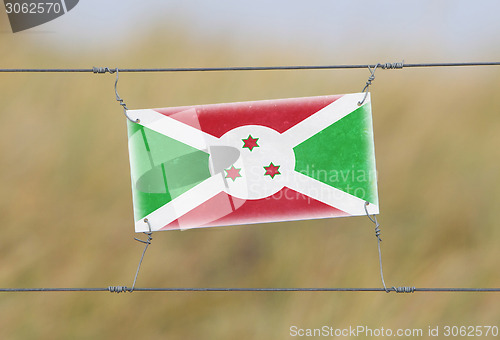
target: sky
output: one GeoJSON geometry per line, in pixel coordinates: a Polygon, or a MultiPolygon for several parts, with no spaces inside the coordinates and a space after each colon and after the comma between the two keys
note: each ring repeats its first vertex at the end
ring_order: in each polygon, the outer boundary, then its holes
{"type": "Polygon", "coordinates": [[[363,62],[363,56],[374,51],[384,56],[393,57],[394,61],[424,55],[433,61],[498,60],[500,55],[500,21],[498,17],[500,2],[493,0],[468,1],[464,0],[416,1],[389,0],[373,1],[360,0],[330,1],[279,0],[271,1],[258,0],[248,1],[221,0],[205,1],[159,0],[122,0],[118,1],[100,0],[80,0],[79,4],[66,15],[36,28],[15,34],[22,35],[36,35],[36,40],[65,51],[111,48],[124,44],[133,45],[138,43],[156,27],[163,27],[165,36],[174,37],[178,32],[173,27],[187,31],[193,41],[206,42],[222,40],[229,43],[237,50],[250,56],[270,46],[283,49],[292,47],[304,50],[313,49],[338,62],[339,57],[354,56],[356,61],[363,62]]]}

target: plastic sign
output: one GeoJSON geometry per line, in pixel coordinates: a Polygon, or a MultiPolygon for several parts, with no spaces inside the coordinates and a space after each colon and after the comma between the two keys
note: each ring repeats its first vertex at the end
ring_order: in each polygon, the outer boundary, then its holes
{"type": "Polygon", "coordinates": [[[129,147],[135,222],[135,231],[140,232],[148,231],[148,221],[153,231],[242,224],[272,222],[359,215],[365,215],[365,202],[369,202],[368,209],[370,214],[378,214],[378,201],[370,95],[360,107],[358,103],[365,96],[361,94],[353,94],[221,104],[126,111],[133,120],[139,119],[139,123],[128,122],[129,147]]]}

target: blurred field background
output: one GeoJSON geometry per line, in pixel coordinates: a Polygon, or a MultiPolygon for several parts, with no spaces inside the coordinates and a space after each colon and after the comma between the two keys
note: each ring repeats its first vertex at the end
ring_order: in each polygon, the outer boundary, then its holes
{"type": "MultiPolygon", "coordinates": [[[[109,285],[131,285],[143,246],[134,237],[125,117],[113,96],[114,75],[74,74],[0,74],[0,178],[2,185],[0,193],[0,287],[105,287],[109,285]]],[[[500,140],[499,67],[474,68],[378,70],[372,88],[372,97],[382,230],[384,269],[387,286],[446,287],[500,287],[498,208],[500,204],[500,140]]],[[[377,293],[136,293],[119,294],[103,293],[0,293],[0,339],[287,339],[290,325],[311,329],[325,325],[341,328],[360,325],[376,328],[423,328],[440,325],[500,325],[499,294],[473,293],[417,293],[404,295],[377,293]]],[[[364,217],[154,233],[139,276],[137,287],[380,287],[377,247],[372,223],[364,217]]],[[[146,38],[99,51],[80,48],[66,54],[35,42],[41,34],[12,36],[5,17],[0,15],[0,24],[5,33],[0,34],[0,67],[116,67],[270,65],[335,63],[319,50],[305,50],[297,46],[268,47],[249,57],[225,40],[200,42],[194,32],[173,23],[155,25],[146,38]],[[162,33],[173,29],[177,33],[166,38],[162,33]]],[[[368,76],[368,70],[147,74],[120,74],[119,93],[131,109],[360,92],[368,76]]],[[[348,60],[334,59],[339,63],[364,63],[398,61],[400,56],[382,48],[348,60]]],[[[423,51],[405,62],[432,61],[423,51]]],[[[497,53],[481,59],[499,61],[497,53]]],[[[449,61],[464,61],[458,55],[449,61]]]]}

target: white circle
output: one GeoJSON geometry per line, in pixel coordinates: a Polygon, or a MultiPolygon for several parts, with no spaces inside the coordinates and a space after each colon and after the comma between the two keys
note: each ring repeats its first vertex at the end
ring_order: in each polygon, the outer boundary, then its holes
{"type": "MultiPolygon", "coordinates": [[[[285,143],[280,133],[268,127],[256,125],[248,125],[236,128],[225,133],[219,140],[219,145],[230,146],[239,148],[240,152],[240,156],[233,166],[237,169],[241,169],[239,173],[241,176],[234,179],[226,178],[227,185],[225,191],[229,194],[238,198],[245,199],[261,199],[272,195],[281,190],[286,184],[290,173],[294,171],[295,163],[295,156],[292,148],[285,143]],[[244,141],[250,137],[257,140],[257,146],[251,149],[243,147],[244,141]],[[264,167],[268,167],[272,164],[278,168],[279,173],[273,176],[267,175],[264,167]]],[[[226,177],[227,172],[223,173],[226,177]]]]}

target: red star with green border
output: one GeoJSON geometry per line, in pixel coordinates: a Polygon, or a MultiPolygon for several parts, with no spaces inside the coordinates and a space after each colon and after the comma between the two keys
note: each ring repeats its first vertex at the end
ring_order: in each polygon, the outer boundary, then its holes
{"type": "Polygon", "coordinates": [[[254,147],[259,147],[259,144],[258,146],[257,142],[259,138],[253,138],[250,134],[247,139],[242,139],[243,143],[244,141],[244,146],[241,148],[247,148],[251,151],[252,151],[254,147]]]}
{"type": "Polygon", "coordinates": [[[277,175],[281,174],[278,170],[280,166],[276,166],[271,162],[269,166],[264,166],[264,168],[266,171],[265,175],[269,175],[273,180],[274,178],[274,176],[277,175]]]}
{"type": "Polygon", "coordinates": [[[242,177],[239,172],[240,172],[241,168],[235,168],[234,165],[230,168],[225,170],[227,174],[225,177],[226,178],[231,178],[233,181],[234,182],[236,178],[241,177],[242,177]]]}

